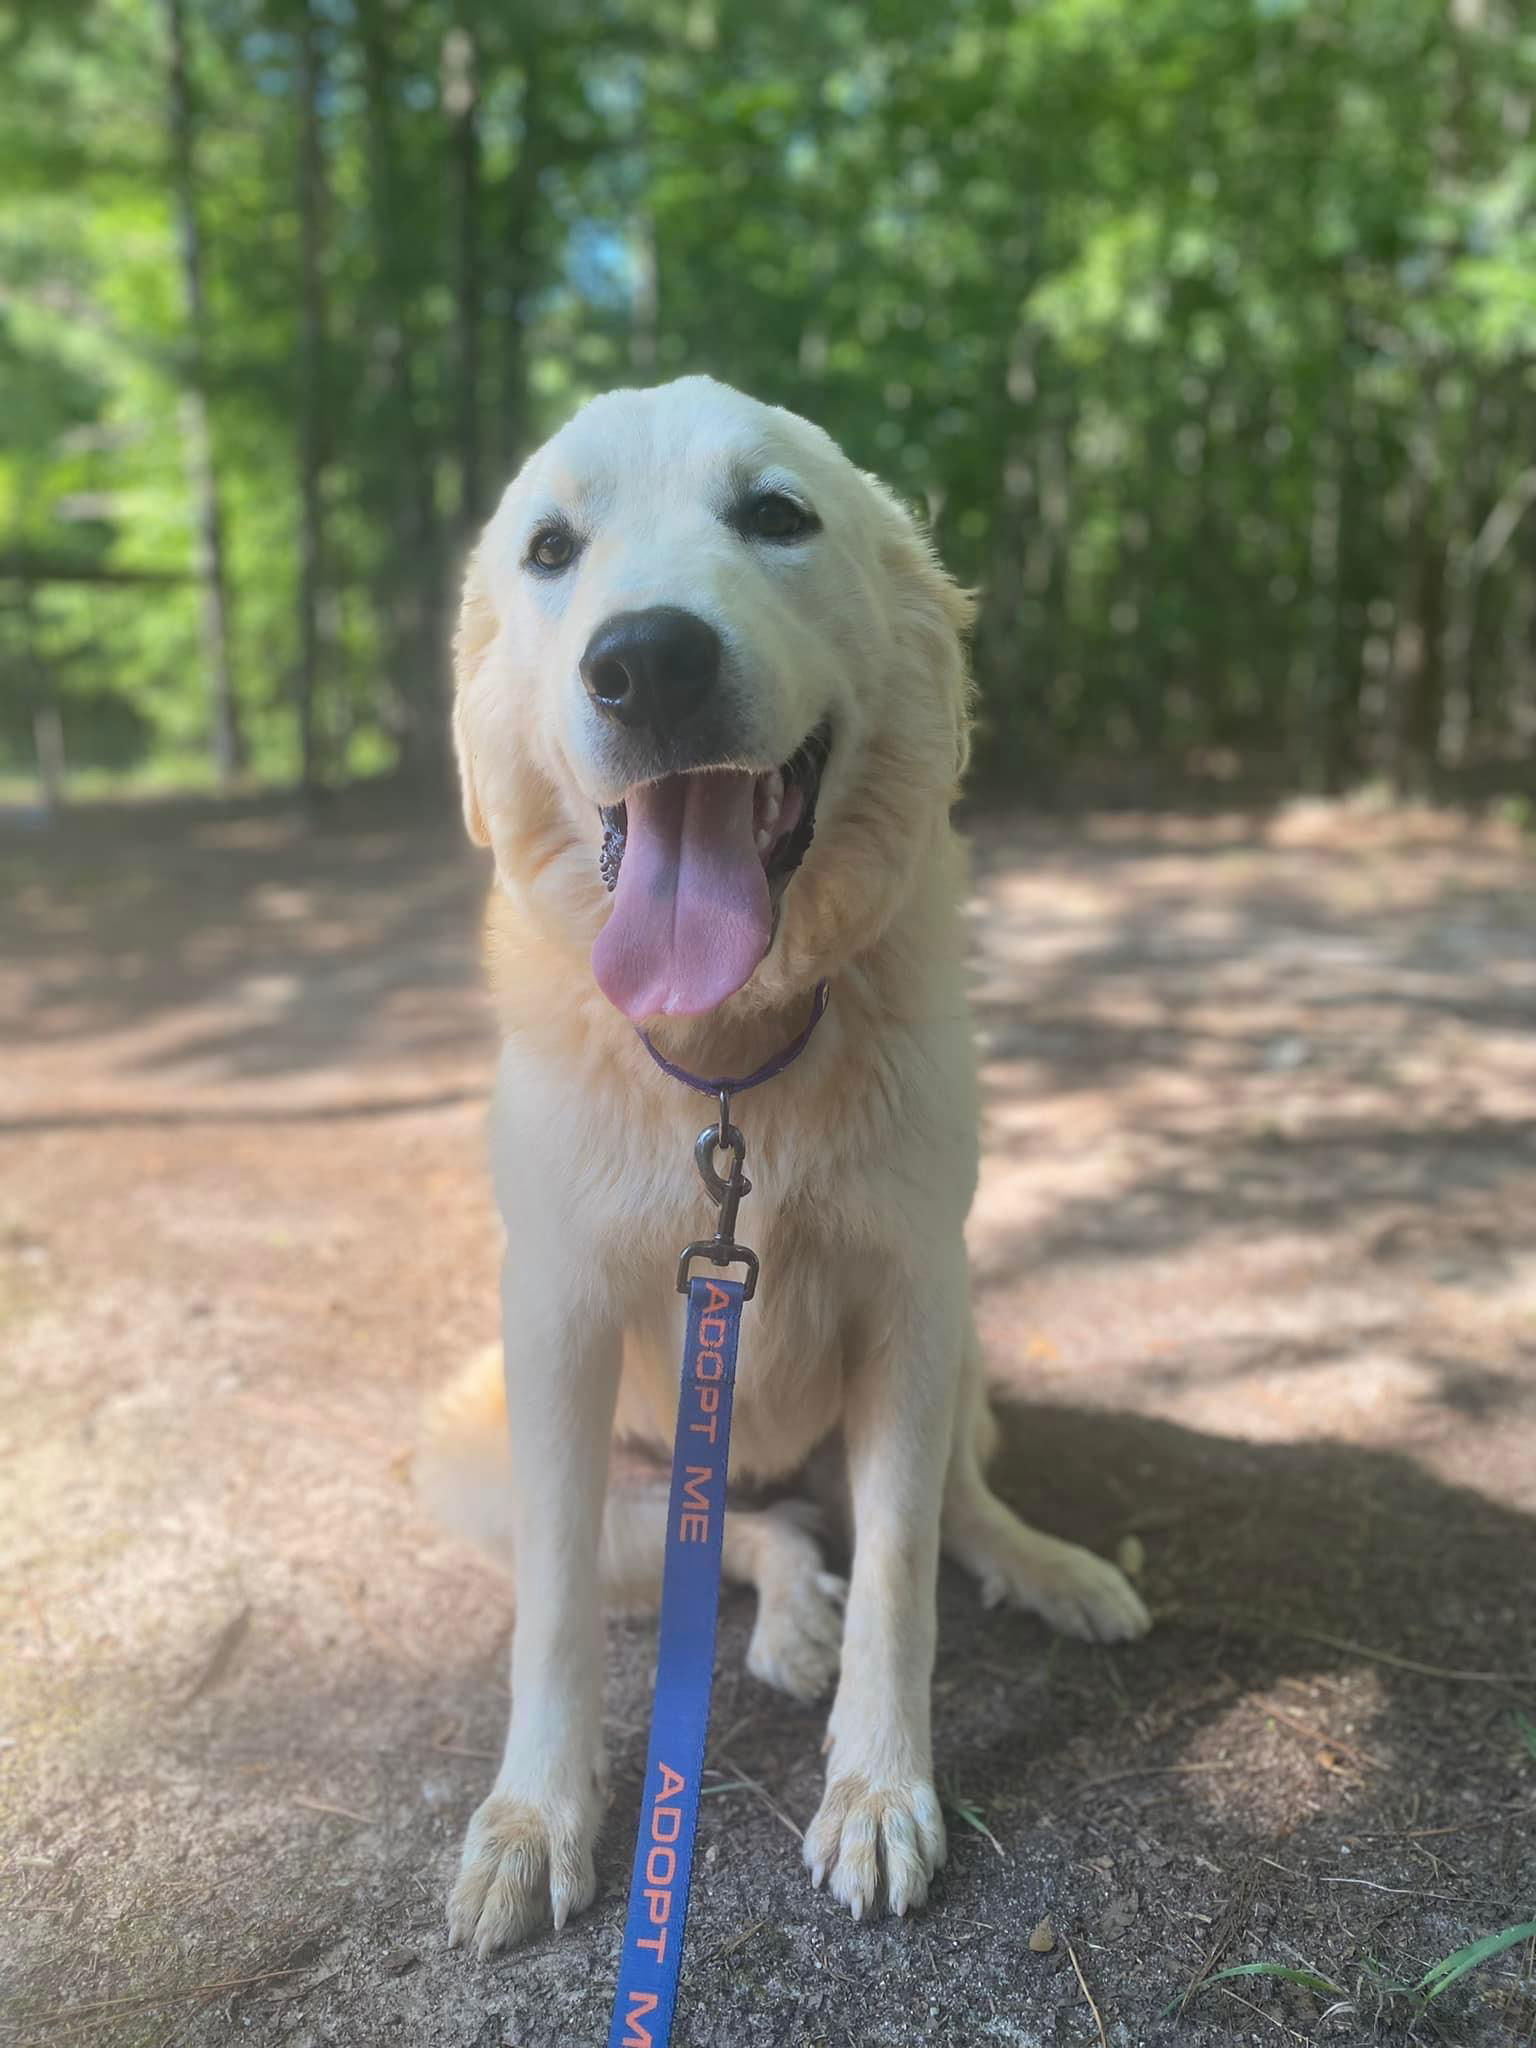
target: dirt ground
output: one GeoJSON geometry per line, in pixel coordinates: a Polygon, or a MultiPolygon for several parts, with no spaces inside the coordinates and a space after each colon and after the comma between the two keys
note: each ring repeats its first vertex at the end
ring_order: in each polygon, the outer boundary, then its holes
{"type": "MultiPolygon", "coordinates": [[[[821,1722],[745,1676],[746,1597],[728,1599],[679,2044],[1168,2044],[1536,2040],[1536,1943],[1506,1950],[1424,2010],[1401,1992],[1441,1956],[1536,1913],[1536,863],[1514,840],[1442,819],[1301,809],[1262,816],[985,820],[977,827],[976,1011],[985,1046],[987,1169],[972,1231],[983,1335],[1010,1404],[1001,1488],[1044,1525],[1137,1561],[1160,1624],[1147,1642],[1112,1654],[978,1608],[969,1582],[945,1572],[935,1722],[952,1857],[928,1909],[908,1923],[855,1926],[804,1880],[793,1835],[815,1810],[821,1722]],[[1257,1960],[1330,1979],[1337,1994],[1256,1975],[1194,1988],[1224,1966],[1257,1960]]],[[[604,2040],[645,1741],[651,1629],[612,1624],[613,1803],[592,1913],[491,1966],[446,1950],[441,1907],[461,1828],[487,1783],[506,1708],[507,1587],[417,1511],[405,1472],[420,1396],[492,1332],[496,1241],[480,1138],[492,1041],[475,965],[481,871],[449,819],[417,820],[353,799],[316,830],[273,807],[168,809],[0,830],[0,1452],[4,1473],[0,1770],[7,2039],[149,2048],[211,2043],[550,2048],[604,2040]]]]}

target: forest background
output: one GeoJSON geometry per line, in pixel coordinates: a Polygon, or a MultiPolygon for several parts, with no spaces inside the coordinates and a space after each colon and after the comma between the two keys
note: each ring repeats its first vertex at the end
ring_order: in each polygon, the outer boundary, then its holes
{"type": "Polygon", "coordinates": [[[436,0],[15,0],[0,15],[0,777],[52,791],[440,776],[447,631],[466,547],[520,458],[591,391],[703,369],[810,415],[926,513],[949,565],[980,591],[981,781],[1037,789],[1103,770],[1317,789],[1474,787],[1528,808],[1536,786],[1536,19],[1514,0],[879,0],[859,7],[816,0],[568,0],[556,7],[436,0]]]}

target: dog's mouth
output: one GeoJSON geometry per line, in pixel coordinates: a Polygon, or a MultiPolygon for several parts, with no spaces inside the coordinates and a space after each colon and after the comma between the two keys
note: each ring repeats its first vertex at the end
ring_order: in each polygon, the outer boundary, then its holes
{"type": "Polygon", "coordinates": [[[812,843],[818,795],[831,744],[830,726],[823,721],[781,767],[766,772],[706,767],[635,785],[620,804],[600,808],[603,831],[600,865],[604,882],[616,900],[594,948],[593,963],[598,984],[613,1003],[636,1022],[657,1014],[694,1015],[712,1010],[748,981],[772,943],[781,895],[812,843]]]}
{"type": "MultiPolygon", "coordinates": [[[[754,775],[722,769],[688,771],[694,775],[742,775],[752,783],[752,840],[773,891],[778,895],[804,858],[813,838],[816,803],[831,741],[830,725],[823,721],[780,768],[754,775]]],[[[610,894],[617,886],[627,843],[629,806],[623,801],[615,805],[598,807],[603,829],[599,871],[610,894]]],[[[646,786],[655,790],[686,779],[680,774],[646,786]]]]}

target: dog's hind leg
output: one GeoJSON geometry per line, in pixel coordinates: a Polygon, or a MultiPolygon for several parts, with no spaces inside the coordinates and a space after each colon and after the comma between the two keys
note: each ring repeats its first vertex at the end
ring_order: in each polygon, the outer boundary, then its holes
{"type": "Polygon", "coordinates": [[[765,1509],[726,1515],[724,1568],[732,1578],[755,1586],[759,1605],[747,1656],[748,1670],[761,1681],[809,1704],[828,1690],[839,1669],[846,1581],[824,1570],[822,1555],[815,1533],[816,1511],[807,1501],[785,1500],[765,1509]]]}
{"type": "MultiPolygon", "coordinates": [[[[808,1501],[785,1500],[762,1509],[728,1509],[724,1523],[722,1569],[727,1580],[755,1588],[759,1605],[746,1659],[751,1675],[805,1703],[815,1700],[829,1688],[839,1664],[845,1581],[826,1571],[815,1531],[819,1513],[808,1501]]],[[[640,1488],[615,1487],[610,1493],[603,1540],[604,1589],[611,1606],[653,1608],[659,1598],[665,1546],[667,1498],[664,1488],[655,1484],[640,1488]]]]}
{"type": "MultiPolygon", "coordinates": [[[[722,1562],[726,1578],[756,1589],[759,1607],[746,1661],[753,1676],[803,1701],[813,1700],[828,1689],[839,1664],[845,1582],[826,1571],[816,1535],[817,1511],[807,1502],[786,1500],[764,1509],[728,1510],[725,1521],[722,1562]]],[[[431,1401],[416,1471],[418,1489],[438,1518],[514,1574],[512,1471],[499,1347],[488,1347],[431,1401]]],[[[643,1611],[657,1605],[664,1561],[667,1495],[653,1458],[633,1458],[616,1444],[611,1454],[610,1480],[604,1510],[599,1569],[604,1601],[610,1607],[643,1611]]]]}
{"type": "Polygon", "coordinates": [[[946,1552],[978,1578],[986,1605],[1005,1602],[1030,1610],[1066,1634],[1103,1642],[1135,1638],[1147,1632],[1151,1620],[1139,1596],[1117,1568],[1085,1549],[1030,1528],[990,1489],[982,1469],[997,1441],[998,1430],[988,1402],[977,1343],[970,1334],[944,1496],[941,1539],[946,1552]]]}

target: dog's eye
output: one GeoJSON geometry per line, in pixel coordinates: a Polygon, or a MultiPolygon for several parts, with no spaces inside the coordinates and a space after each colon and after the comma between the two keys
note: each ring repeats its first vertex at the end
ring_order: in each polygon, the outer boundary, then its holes
{"type": "Polygon", "coordinates": [[[535,532],[529,544],[526,559],[531,566],[546,572],[557,572],[569,565],[578,550],[575,537],[570,528],[558,523],[550,523],[535,532]]]}
{"type": "Polygon", "coordinates": [[[748,501],[742,508],[739,518],[740,529],[746,536],[777,542],[794,541],[819,530],[820,522],[814,513],[783,493],[765,492],[748,501]]]}

